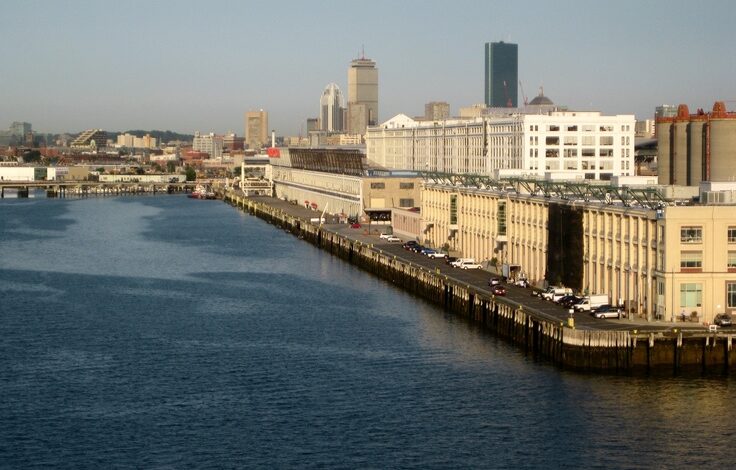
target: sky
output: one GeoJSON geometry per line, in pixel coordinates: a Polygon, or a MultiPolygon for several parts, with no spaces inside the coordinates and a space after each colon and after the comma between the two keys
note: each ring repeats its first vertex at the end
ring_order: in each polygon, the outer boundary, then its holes
{"type": "Polygon", "coordinates": [[[519,44],[519,77],[530,101],[543,85],[545,94],[556,103],[577,110],[596,110],[608,114],[635,114],[638,119],[651,118],[657,105],[686,103],[692,109],[711,109],[714,101],[723,100],[730,111],[736,109],[736,53],[733,37],[736,26],[736,2],[725,0],[511,1],[430,0],[312,1],[262,0],[258,1],[120,0],[13,0],[3,4],[0,31],[0,129],[6,129],[14,121],[31,122],[35,132],[78,132],[91,128],[119,131],[138,129],[244,134],[244,112],[261,108],[269,112],[269,126],[279,135],[306,134],[306,118],[318,116],[320,95],[328,82],[338,83],[346,99],[348,63],[362,54],[376,61],[379,72],[379,121],[384,121],[397,114],[422,115],[427,101],[447,101],[456,116],[460,107],[484,102],[484,43],[502,41],[519,44]]]}

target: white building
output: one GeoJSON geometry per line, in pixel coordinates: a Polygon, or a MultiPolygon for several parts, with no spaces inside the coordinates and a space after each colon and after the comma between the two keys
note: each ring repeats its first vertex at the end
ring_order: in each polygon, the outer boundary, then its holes
{"type": "Polygon", "coordinates": [[[207,153],[211,159],[222,158],[223,144],[224,140],[222,136],[218,136],[213,133],[202,135],[198,130],[195,134],[193,141],[193,150],[207,153]]]}
{"type": "Polygon", "coordinates": [[[121,134],[117,136],[117,141],[116,143],[118,147],[135,148],[156,148],[157,144],[156,138],[152,137],[148,134],[142,137],[138,137],[134,135],[126,133],[127,134],[121,134]]]}
{"type": "Polygon", "coordinates": [[[521,174],[533,176],[543,176],[550,173],[562,174],[589,179],[609,179],[613,176],[634,175],[634,137],[635,117],[631,115],[604,116],[597,112],[554,111],[544,114],[521,114],[430,122],[418,122],[401,113],[378,127],[368,128],[366,146],[368,159],[389,169],[489,175],[507,174],[521,174]]]}
{"type": "Polygon", "coordinates": [[[343,117],[344,111],[344,100],[341,92],[338,86],[334,83],[330,83],[325,88],[320,99],[320,118],[321,130],[331,132],[342,132],[344,129],[343,117]]]}

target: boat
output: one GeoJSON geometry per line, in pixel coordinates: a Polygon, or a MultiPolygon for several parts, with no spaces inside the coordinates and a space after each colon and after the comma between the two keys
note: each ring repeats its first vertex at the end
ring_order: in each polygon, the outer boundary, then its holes
{"type": "Polygon", "coordinates": [[[216,197],[215,192],[203,185],[199,184],[198,183],[192,191],[188,196],[189,198],[200,199],[215,199],[216,197]]]}

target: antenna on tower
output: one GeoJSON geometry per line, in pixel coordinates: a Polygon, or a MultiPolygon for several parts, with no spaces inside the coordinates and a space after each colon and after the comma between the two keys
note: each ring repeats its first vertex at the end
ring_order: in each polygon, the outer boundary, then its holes
{"type": "Polygon", "coordinates": [[[364,60],[365,58],[364,48],[364,44],[362,44],[361,47],[361,60],[364,60]]]}

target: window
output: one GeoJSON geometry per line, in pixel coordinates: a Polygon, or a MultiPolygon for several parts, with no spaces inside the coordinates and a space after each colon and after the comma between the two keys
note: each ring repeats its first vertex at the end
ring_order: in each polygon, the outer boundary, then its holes
{"type": "Polygon", "coordinates": [[[583,136],[582,141],[582,145],[588,146],[592,146],[595,145],[595,137],[593,136],[583,136]]]}
{"type": "Polygon", "coordinates": [[[613,136],[601,136],[600,139],[600,145],[604,145],[608,146],[613,145],[613,136]]]}
{"type": "Polygon", "coordinates": [[[702,269],[702,251],[682,251],[680,254],[680,265],[681,269],[702,269]]]}
{"type": "Polygon", "coordinates": [[[506,236],[506,201],[498,201],[498,223],[497,227],[499,236],[506,236]]]}
{"type": "Polygon", "coordinates": [[[406,199],[399,199],[399,206],[402,207],[414,207],[414,199],[410,198],[406,199]]]}
{"type": "Polygon", "coordinates": [[[577,137],[575,136],[565,136],[563,141],[565,146],[576,146],[578,141],[577,137]]]}
{"type": "Polygon", "coordinates": [[[613,126],[609,125],[601,125],[599,128],[601,132],[612,132],[613,130],[613,126]]]}
{"type": "Polygon", "coordinates": [[[595,157],[595,149],[593,148],[583,148],[582,151],[582,156],[585,157],[595,157]]]}
{"type": "Polygon", "coordinates": [[[729,270],[736,269],[736,251],[728,251],[727,267],[729,270]]]}
{"type": "Polygon", "coordinates": [[[728,230],[728,243],[736,243],[736,227],[729,227],[728,230]]]}
{"type": "Polygon", "coordinates": [[[576,125],[571,125],[567,126],[567,131],[572,132],[574,132],[578,130],[578,126],[576,125]]]}
{"type": "Polygon", "coordinates": [[[550,136],[546,137],[546,145],[559,145],[560,141],[559,136],[550,136]]]}
{"type": "Polygon", "coordinates": [[[732,309],[736,307],[736,282],[726,282],[726,294],[727,300],[726,299],[727,307],[732,309]]]}
{"type": "Polygon", "coordinates": [[[592,125],[583,125],[582,128],[583,132],[593,132],[594,130],[594,126],[592,125]]]}
{"type": "Polygon", "coordinates": [[[604,158],[609,157],[607,158],[613,157],[613,149],[599,149],[599,156],[604,158]]]}
{"type": "Polygon", "coordinates": [[[450,196],[450,224],[452,225],[456,225],[457,223],[457,196],[458,195],[454,194],[450,196]]]}
{"type": "Polygon", "coordinates": [[[547,128],[547,130],[553,132],[558,131],[560,130],[558,125],[548,125],[547,128]]]}
{"type": "Polygon", "coordinates": [[[546,158],[558,158],[559,156],[559,149],[547,149],[546,152],[546,158]]]}
{"type": "Polygon", "coordinates": [[[401,189],[414,189],[414,183],[412,182],[400,182],[399,187],[401,189]]]}
{"type": "Polygon", "coordinates": [[[702,227],[696,226],[682,226],[681,229],[681,243],[702,243],[702,227]]]}
{"type": "Polygon", "coordinates": [[[578,153],[577,150],[578,149],[564,149],[564,158],[577,158],[578,153]]]}
{"type": "Polygon", "coordinates": [[[700,307],[702,304],[702,284],[698,283],[684,283],[680,285],[680,308],[688,308],[700,307]]]}
{"type": "Polygon", "coordinates": [[[385,189],[385,183],[381,182],[373,182],[370,184],[370,188],[373,189],[385,189]]]}

